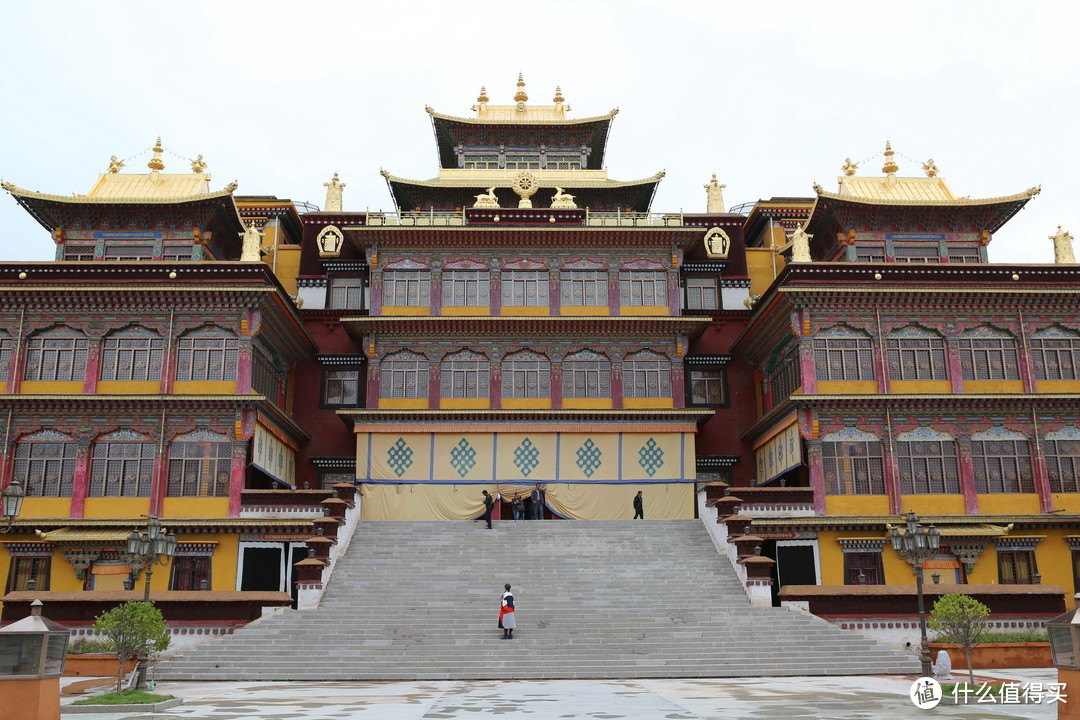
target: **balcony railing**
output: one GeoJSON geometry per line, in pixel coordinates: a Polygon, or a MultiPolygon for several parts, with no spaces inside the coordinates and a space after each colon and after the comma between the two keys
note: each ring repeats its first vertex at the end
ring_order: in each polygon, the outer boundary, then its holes
{"type": "Polygon", "coordinates": [[[592,226],[645,227],[680,227],[684,225],[683,213],[653,213],[610,211],[586,211],[586,224],[592,226]]]}
{"type": "Polygon", "coordinates": [[[465,217],[463,212],[430,211],[415,211],[413,212],[372,212],[367,214],[366,225],[371,226],[465,226],[465,217]]]}

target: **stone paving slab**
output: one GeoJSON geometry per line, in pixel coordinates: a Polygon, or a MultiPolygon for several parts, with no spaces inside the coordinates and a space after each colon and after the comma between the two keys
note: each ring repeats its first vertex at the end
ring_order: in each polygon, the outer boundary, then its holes
{"type": "MultiPolygon", "coordinates": [[[[822,677],[659,680],[626,680],[335,682],[188,682],[162,682],[155,691],[184,698],[184,705],[165,711],[97,715],[95,720],[412,720],[713,720],[737,718],[744,720],[905,720],[909,718],[977,718],[985,720],[1056,720],[1058,705],[971,705],[918,710],[907,697],[913,676],[861,676],[857,677],[822,677]]],[[[1008,680],[1047,683],[1056,682],[1056,670],[1050,669],[1004,671],[992,674],[1008,680]]]]}

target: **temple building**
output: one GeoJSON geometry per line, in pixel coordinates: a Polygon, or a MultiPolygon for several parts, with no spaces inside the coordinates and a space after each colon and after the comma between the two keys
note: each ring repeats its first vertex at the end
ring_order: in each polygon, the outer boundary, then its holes
{"type": "MultiPolygon", "coordinates": [[[[785,495],[792,511],[754,517],[747,531],[763,539],[766,554],[777,559],[777,585],[909,585],[913,569],[888,546],[886,527],[909,510],[941,529],[941,553],[925,562],[926,579],[949,584],[1049,585],[1075,591],[1080,571],[1078,469],[1080,465],[1080,327],[1076,322],[1074,293],[1080,274],[1075,264],[1035,265],[988,264],[986,249],[994,234],[1040,190],[1036,188],[989,200],[956,197],[929,160],[923,177],[902,177],[887,145],[882,176],[861,176],[849,161],[834,193],[815,186],[816,197],[762,202],[747,219],[751,246],[774,246],[791,260],[770,280],[759,262],[754,313],[733,350],[753,363],[758,379],[760,415],[742,434],[757,455],[756,483],[785,495]],[[788,242],[772,242],[786,230],[788,242]]],[[[1070,244],[1060,228],[1055,244],[1070,244]]]]}

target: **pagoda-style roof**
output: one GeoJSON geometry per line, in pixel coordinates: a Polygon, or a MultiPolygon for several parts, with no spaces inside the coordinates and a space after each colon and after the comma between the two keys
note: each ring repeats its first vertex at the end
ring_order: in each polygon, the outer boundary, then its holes
{"type": "MultiPolygon", "coordinates": [[[[520,170],[440,170],[438,177],[430,180],[412,180],[395,176],[382,170],[399,211],[433,210],[456,210],[473,206],[477,195],[485,193],[493,186],[500,205],[507,208],[517,208],[519,197],[511,188],[520,170]]],[[[578,207],[599,210],[622,210],[648,213],[659,182],[666,173],[662,171],[648,178],[632,181],[617,181],[608,179],[605,170],[530,171],[542,186],[531,199],[534,208],[549,207],[557,187],[574,196],[574,202],[578,207]]]]}

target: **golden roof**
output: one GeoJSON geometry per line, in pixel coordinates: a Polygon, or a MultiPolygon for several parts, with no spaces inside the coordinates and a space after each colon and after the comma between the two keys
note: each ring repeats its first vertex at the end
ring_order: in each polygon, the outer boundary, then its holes
{"type": "Polygon", "coordinates": [[[210,185],[211,175],[206,173],[194,174],[165,174],[158,172],[151,172],[146,174],[108,173],[100,174],[97,182],[84,197],[98,199],[122,199],[158,200],[175,199],[193,196],[204,196],[211,193],[210,185]]]}
{"type": "Polygon", "coordinates": [[[943,179],[939,177],[897,177],[888,175],[883,177],[845,176],[838,177],[839,195],[878,200],[939,201],[954,201],[956,197],[943,179]]]}
{"type": "MultiPolygon", "coordinates": [[[[424,187],[441,188],[459,187],[464,188],[511,187],[516,177],[522,171],[515,169],[478,170],[466,169],[439,169],[438,177],[428,180],[415,180],[395,176],[385,170],[379,171],[388,181],[424,187]]],[[[658,182],[666,175],[666,171],[661,171],[650,177],[632,181],[618,181],[607,179],[607,170],[532,170],[531,172],[541,180],[543,187],[563,187],[568,189],[632,187],[645,184],[658,182]]]]}

